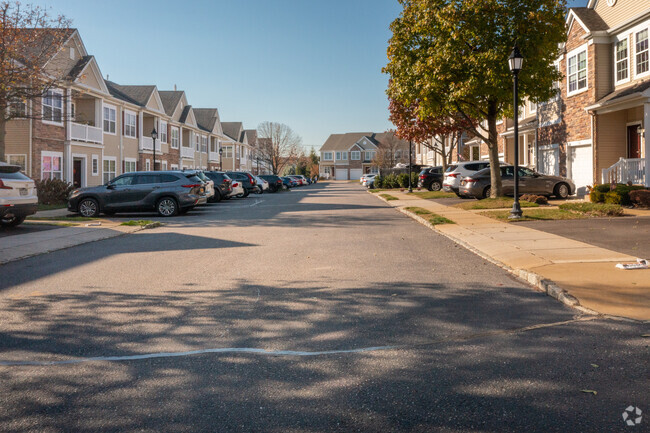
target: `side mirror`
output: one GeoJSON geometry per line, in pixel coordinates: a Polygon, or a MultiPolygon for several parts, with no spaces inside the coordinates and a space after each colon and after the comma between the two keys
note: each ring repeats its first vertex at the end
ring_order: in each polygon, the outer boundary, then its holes
{"type": "Polygon", "coordinates": [[[115,185],[111,183],[108,183],[106,186],[107,189],[111,190],[115,189],[115,185]]]}

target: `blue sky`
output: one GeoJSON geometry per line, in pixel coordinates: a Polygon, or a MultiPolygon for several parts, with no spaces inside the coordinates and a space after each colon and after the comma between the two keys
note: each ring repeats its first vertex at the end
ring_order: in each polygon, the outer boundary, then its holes
{"type": "MultiPolygon", "coordinates": [[[[320,147],[331,133],[358,131],[382,131],[390,128],[385,91],[388,79],[380,71],[386,63],[386,45],[390,37],[389,24],[401,12],[397,0],[187,0],[183,2],[168,0],[113,0],[109,2],[94,0],[38,0],[34,2],[51,7],[52,12],[65,14],[79,30],[89,52],[95,56],[104,75],[121,84],[154,84],[163,90],[172,89],[175,84],[187,93],[190,104],[196,107],[218,107],[223,121],[243,121],[246,128],[255,128],[260,122],[268,120],[287,124],[302,137],[305,146],[320,147]]],[[[572,4],[583,6],[587,0],[573,0],[572,4]]]]}

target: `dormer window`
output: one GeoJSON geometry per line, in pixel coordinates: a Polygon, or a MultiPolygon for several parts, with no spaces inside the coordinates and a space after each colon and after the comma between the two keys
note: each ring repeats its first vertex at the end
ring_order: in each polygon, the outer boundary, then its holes
{"type": "Polygon", "coordinates": [[[616,43],[616,81],[620,82],[628,79],[628,42],[627,38],[616,43]]]}
{"type": "Polygon", "coordinates": [[[650,62],[649,55],[648,31],[647,29],[640,32],[636,33],[636,75],[644,74],[649,71],[650,62]]]}

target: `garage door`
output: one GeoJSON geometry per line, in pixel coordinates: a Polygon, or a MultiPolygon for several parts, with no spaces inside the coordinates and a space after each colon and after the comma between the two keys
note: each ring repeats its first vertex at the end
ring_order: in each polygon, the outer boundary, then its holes
{"type": "Polygon", "coordinates": [[[361,169],[350,169],[350,180],[359,180],[363,173],[363,170],[361,169]]]}
{"type": "Polygon", "coordinates": [[[335,172],[336,180],[348,180],[348,170],[346,169],[336,168],[335,172]]]}
{"type": "Polygon", "coordinates": [[[569,147],[569,172],[570,178],[575,182],[578,196],[584,196],[587,192],[586,185],[593,185],[593,169],[592,146],[581,146],[577,147],[569,147]]]}
{"type": "Polygon", "coordinates": [[[555,176],[559,175],[559,149],[556,147],[539,148],[539,149],[538,169],[541,173],[555,176]]]}

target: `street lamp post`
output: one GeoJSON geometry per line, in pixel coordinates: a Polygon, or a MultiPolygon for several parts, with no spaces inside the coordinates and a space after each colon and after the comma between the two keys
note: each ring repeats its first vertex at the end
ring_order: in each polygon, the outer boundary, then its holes
{"type": "Polygon", "coordinates": [[[156,140],[158,136],[155,126],[151,133],[151,137],[153,141],[153,171],[156,171],[156,147],[155,149],[156,140]]]}
{"type": "Polygon", "coordinates": [[[409,187],[408,192],[411,193],[413,192],[412,185],[412,141],[409,141],[409,187]]]}
{"type": "Polygon", "coordinates": [[[221,147],[219,147],[219,152],[218,150],[219,155],[220,169],[220,171],[224,171],[222,169],[222,162],[223,148],[221,147]]]}
{"type": "Polygon", "coordinates": [[[519,165],[519,151],[518,128],[518,74],[522,67],[523,59],[524,59],[516,44],[509,58],[509,66],[514,78],[514,161],[514,203],[509,218],[512,219],[520,219],[522,216],[522,212],[519,201],[519,175],[518,171],[519,165]]]}

